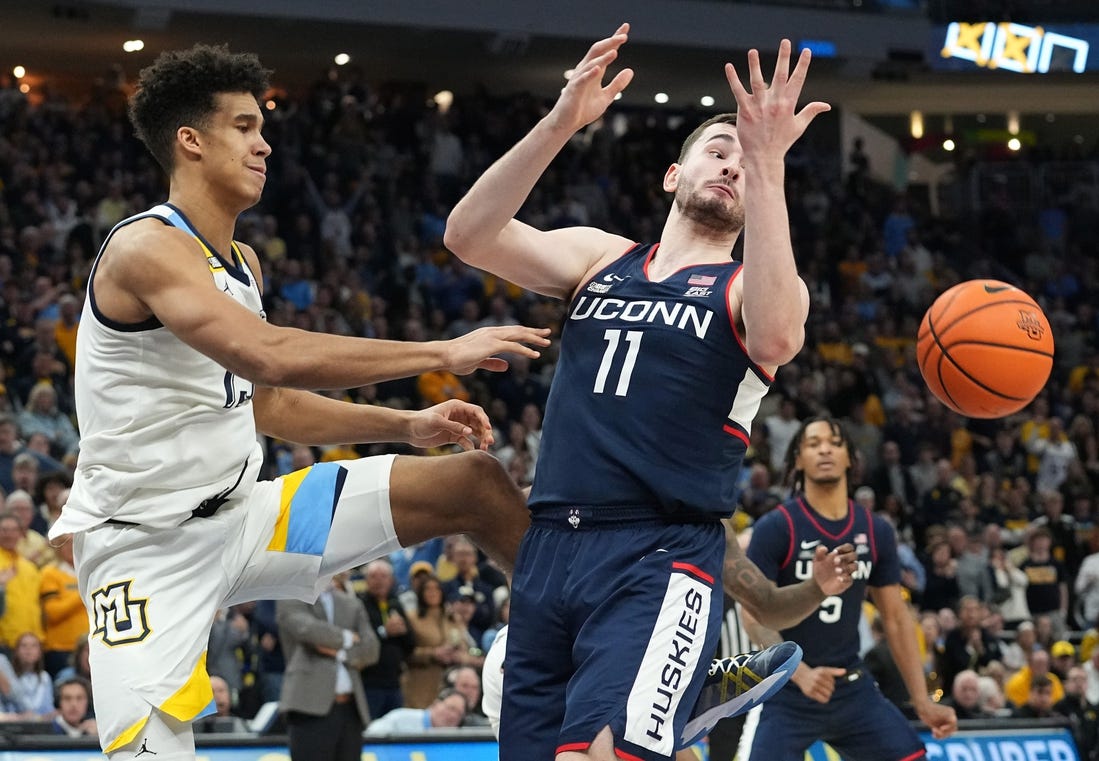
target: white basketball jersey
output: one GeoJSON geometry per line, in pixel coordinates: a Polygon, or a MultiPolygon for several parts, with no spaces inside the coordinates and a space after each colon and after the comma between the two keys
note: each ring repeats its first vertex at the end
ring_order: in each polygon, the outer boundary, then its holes
{"type": "Polygon", "coordinates": [[[213,281],[224,293],[264,318],[259,287],[235,243],[227,261],[198,234],[179,210],[164,203],[120,222],[111,232],[93,264],[77,340],[75,371],[75,400],[81,438],[79,458],[69,499],[50,535],[85,530],[110,519],[157,527],[179,526],[203,500],[231,494],[233,498],[246,496],[256,481],[263,458],[256,431],[251,402],[254,387],[176,337],[154,317],[139,324],[119,324],[104,316],[96,306],[94,291],[95,270],[115,231],[139,219],[156,218],[192,234],[205,252],[213,281]]]}

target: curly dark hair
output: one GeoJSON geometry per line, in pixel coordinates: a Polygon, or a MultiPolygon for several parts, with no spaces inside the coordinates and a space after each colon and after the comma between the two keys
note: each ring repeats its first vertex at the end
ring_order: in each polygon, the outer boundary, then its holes
{"type": "Polygon", "coordinates": [[[250,93],[259,101],[268,90],[270,71],[262,67],[257,57],[249,53],[232,54],[225,45],[214,46],[198,44],[187,50],[167,51],[159,55],[153,63],[141,71],[137,90],[129,102],[129,114],[137,136],[146,146],[163,169],[170,174],[174,165],[173,146],[177,130],[184,125],[202,129],[207,127],[216,107],[215,96],[220,93],[250,93]]]}
{"type": "Polygon", "coordinates": [[[845,473],[849,490],[851,486],[851,467],[854,463],[857,453],[851,449],[850,438],[843,424],[837,419],[824,415],[807,418],[802,423],[790,442],[786,452],[784,461],[785,469],[783,482],[790,487],[791,495],[800,494],[804,488],[804,472],[796,468],[796,461],[805,437],[806,430],[812,424],[818,422],[824,422],[828,424],[833,434],[838,437],[848,452],[850,464],[845,473]]]}

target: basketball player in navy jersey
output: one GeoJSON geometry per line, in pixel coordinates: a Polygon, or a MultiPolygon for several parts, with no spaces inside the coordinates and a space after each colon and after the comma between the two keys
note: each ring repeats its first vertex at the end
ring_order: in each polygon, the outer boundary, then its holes
{"type": "Polygon", "coordinates": [[[808,746],[822,738],[849,761],[911,761],[925,756],[924,746],[901,712],[880,693],[860,658],[858,625],[867,592],[882,618],[890,650],[904,680],[917,716],[928,725],[936,739],[948,736],[957,729],[954,709],[934,703],[928,696],[912,618],[902,596],[895,533],[887,521],[854,504],[848,493],[848,472],[852,462],[849,440],[839,422],[823,416],[805,421],[792,441],[785,461],[794,496],[756,522],[747,554],[763,573],[781,586],[797,583],[809,570],[809,560],[820,546],[854,543],[859,563],[854,584],[846,591],[823,600],[817,613],[779,634],[758,625],[749,612],[744,621],[754,640],[765,644],[788,639],[800,644],[805,654],[789,685],[749,716],[739,758],[755,761],[801,761],[808,746]]]}
{"type": "MultiPolygon", "coordinates": [[[[440,534],[470,532],[505,565],[511,560],[528,521],[521,493],[491,454],[469,451],[445,457],[375,457],[315,465],[272,481],[256,481],[265,454],[257,439],[260,433],[299,443],[403,441],[421,448],[456,443],[467,449],[491,444],[490,421],[480,408],[454,400],[420,411],[402,411],[335,401],[308,390],[349,388],[444,368],[457,373],[507,368],[499,353],[537,356],[548,332],[518,326],[486,328],[447,342],[397,342],[315,333],[269,324],[264,317],[260,260],[251,248],[232,239],[238,215],[260,199],[271,149],[262,134],[264,116],[259,104],[268,87],[267,73],[254,56],[200,45],[163,54],[143,72],[129,111],[139,136],[170,177],[169,200],[114,227],[92,265],[77,345],[76,404],[82,438],[72,493],[49,537],[72,533],[81,596],[93,622],[90,654],[101,744],[112,761],[146,756],[165,761],[195,758],[191,721],[214,710],[205,652],[214,613],[223,606],[271,596],[314,600],[333,574],[440,534]]],[[[328,631],[332,653],[351,647],[359,635],[328,631]]]]}
{"type": "Polygon", "coordinates": [[[721,625],[724,540],[720,519],[733,513],[737,476],[756,412],[777,368],[796,355],[803,343],[809,293],[795,270],[784,191],[784,156],[826,104],[817,102],[796,110],[810,61],[805,50],[791,73],[791,44],[782,41],[772,82],[764,80],[757,50],[749,52],[750,93],[730,63],[724,69],[739,111],[708,120],[690,135],[664,176],[663,189],[675,196],[659,242],[641,243],[591,227],[541,231],[514,219],[542,173],[575,133],[600,117],[633,77],[629,68],[602,82],[629,34],[625,23],[613,35],[595,43],[577,66],[550,113],[477,181],[448,218],[445,242],[460,258],[526,288],[571,302],[547,407],[535,482],[528,502],[533,518],[517,559],[501,713],[502,760],[671,759],[702,688],[721,625]],[[743,263],[731,252],[744,231],[743,263]]]}

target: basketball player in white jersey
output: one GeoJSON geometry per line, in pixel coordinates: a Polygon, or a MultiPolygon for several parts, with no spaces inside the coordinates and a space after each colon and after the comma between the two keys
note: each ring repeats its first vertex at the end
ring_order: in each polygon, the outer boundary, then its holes
{"type": "MultiPolygon", "coordinates": [[[[442,368],[458,373],[507,368],[499,353],[537,357],[549,331],[515,327],[487,328],[448,342],[403,343],[319,334],[268,325],[262,308],[260,264],[254,250],[231,239],[238,215],[259,200],[271,149],[262,136],[263,117],[258,101],[268,88],[267,73],[254,57],[198,45],[189,51],[165,53],[144,71],[129,109],[138,134],[171,178],[168,202],[120,223],[110,234],[91,269],[77,350],[75,399],[83,439],[72,492],[50,538],[72,533],[80,588],[91,619],[91,665],[101,743],[111,760],[155,755],[156,761],[195,758],[191,721],[214,710],[204,651],[217,608],[259,598],[288,597],[313,600],[333,574],[434,536],[468,531],[499,562],[508,567],[528,520],[523,498],[495,459],[482,450],[491,442],[489,419],[480,408],[453,400],[419,412],[337,402],[305,390],[349,388],[442,368]],[[457,442],[467,452],[445,457],[380,457],[318,465],[269,482],[256,482],[263,455],[257,432],[304,444],[399,441],[423,448],[457,442]]],[[[332,641],[333,652],[352,643],[332,641]]]]}

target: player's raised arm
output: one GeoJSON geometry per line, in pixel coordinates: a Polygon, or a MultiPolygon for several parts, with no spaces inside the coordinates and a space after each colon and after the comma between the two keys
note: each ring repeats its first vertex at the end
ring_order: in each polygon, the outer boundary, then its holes
{"type": "Polygon", "coordinates": [[[622,24],[614,34],[595,43],[576,67],[553,109],[521,140],[482,175],[449,215],[444,240],[447,247],[466,263],[497,274],[525,288],[564,299],[604,254],[624,252],[630,241],[594,228],[573,228],[545,233],[514,219],[538,179],[574,134],[601,116],[617,94],[627,86],[634,73],[624,68],[604,86],[607,71],[627,39],[629,24],[622,24]]]}
{"type": "Polygon", "coordinates": [[[816,116],[830,109],[827,103],[813,102],[796,112],[798,100],[807,75],[810,59],[809,50],[802,51],[794,70],[790,72],[791,42],[782,40],[772,81],[768,86],[761,70],[758,50],[752,49],[748,55],[750,89],[744,88],[733,64],[726,64],[726,76],[737,103],[737,135],[742,147],[746,190],[744,202],[745,216],[751,222],[745,227],[742,318],[746,334],[745,342],[752,360],[765,365],[783,365],[799,353],[804,339],[804,324],[808,309],[808,294],[798,276],[793,256],[784,188],[784,162],[786,153],[816,116]]]}

